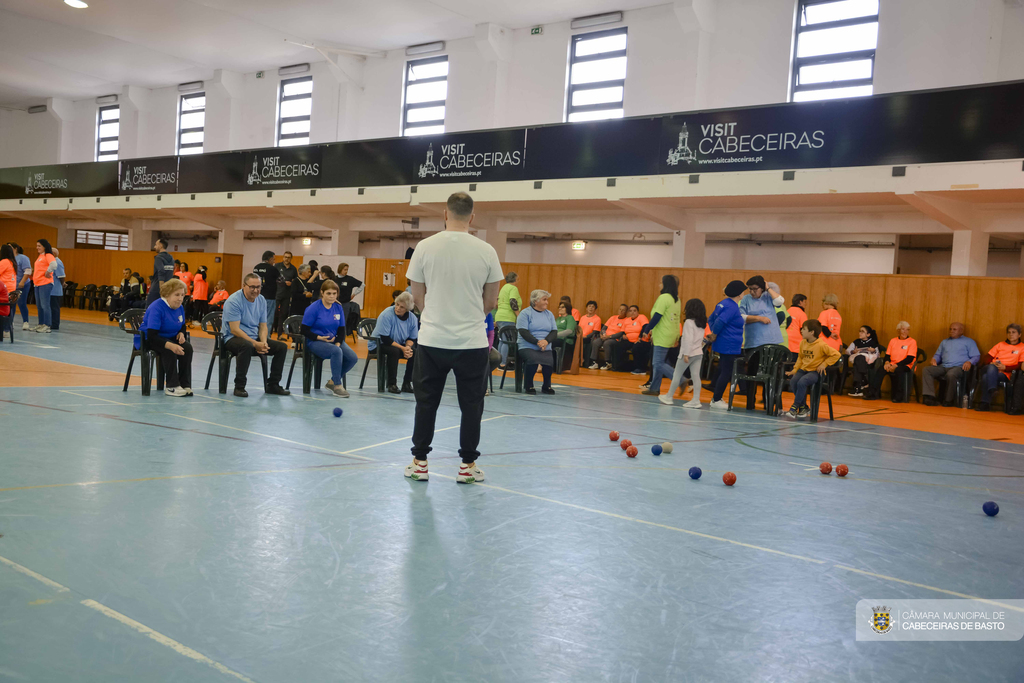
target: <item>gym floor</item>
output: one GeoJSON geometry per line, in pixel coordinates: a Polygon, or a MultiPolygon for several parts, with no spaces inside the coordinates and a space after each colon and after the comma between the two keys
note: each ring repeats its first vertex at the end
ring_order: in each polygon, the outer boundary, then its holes
{"type": "Polygon", "coordinates": [[[376,394],[374,381],[356,391],[361,364],[348,376],[352,399],[300,394],[299,368],[289,397],[265,396],[252,380],[248,400],[202,390],[212,342],[194,336],[196,396],[185,400],[121,390],[131,339],[120,330],[71,317],[52,335],[20,333],[0,354],[0,680],[31,681],[743,681],[962,680],[1019,681],[1024,659],[1019,642],[868,643],[855,641],[854,608],[859,599],[978,597],[996,601],[1024,597],[1022,422],[950,410],[946,423],[987,418],[987,439],[896,427],[919,418],[918,406],[837,399],[837,421],[812,424],[750,412],[690,411],[619,390],[637,378],[617,378],[619,385],[594,388],[608,373],[556,377],[556,396],[525,397],[507,388],[487,398],[481,447],[484,483],[456,486],[459,410],[452,390],[439,410],[429,483],[404,479],[415,403],[410,395],[376,394]],[[614,428],[640,448],[632,460],[606,435],[614,428]],[[847,478],[819,474],[821,461],[850,466],[847,478]],[[980,508],[987,499],[999,502],[1002,512],[990,519],[980,508]],[[674,453],[654,457],[649,447],[669,440],[674,453]],[[734,488],[721,484],[724,471],[737,473],[734,488]],[[686,475],[694,464],[704,471],[696,482],[686,475]]]}

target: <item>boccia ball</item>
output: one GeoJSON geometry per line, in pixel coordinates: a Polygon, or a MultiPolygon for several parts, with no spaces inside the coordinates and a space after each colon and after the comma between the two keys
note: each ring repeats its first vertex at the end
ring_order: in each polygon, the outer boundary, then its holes
{"type": "Polygon", "coordinates": [[[840,477],[845,477],[849,472],[848,468],[845,464],[841,464],[836,466],[835,470],[836,474],[840,477]]]}
{"type": "Polygon", "coordinates": [[[726,472],[723,476],[723,483],[728,486],[733,486],[737,479],[735,474],[731,472],[726,472]]]}
{"type": "Polygon", "coordinates": [[[673,444],[669,442],[665,442],[660,445],[664,454],[669,454],[673,452],[673,444]]]}
{"type": "Polygon", "coordinates": [[[628,449],[631,444],[632,443],[628,440],[624,440],[620,441],[620,448],[625,451],[627,449],[628,449]]]}
{"type": "Polygon", "coordinates": [[[702,474],[702,470],[696,466],[694,466],[689,469],[688,473],[691,479],[696,480],[700,478],[702,474]]]}
{"type": "Polygon", "coordinates": [[[616,431],[611,431],[609,434],[609,439],[612,441],[618,441],[620,436],[618,432],[616,431]]]}
{"type": "Polygon", "coordinates": [[[656,456],[660,456],[662,454],[663,450],[662,446],[657,444],[656,444],[651,447],[652,454],[656,456]]]}
{"type": "Polygon", "coordinates": [[[999,511],[999,505],[993,501],[988,501],[983,504],[983,510],[987,516],[993,517],[997,515],[999,511]]]}
{"type": "Polygon", "coordinates": [[[339,407],[337,407],[333,409],[333,415],[336,417],[341,417],[343,413],[343,410],[339,407]]]}
{"type": "Polygon", "coordinates": [[[828,462],[822,462],[819,467],[820,473],[827,475],[832,472],[832,465],[828,462]]]}
{"type": "Polygon", "coordinates": [[[629,446],[626,451],[628,457],[635,458],[638,454],[638,449],[634,446],[629,446]]]}

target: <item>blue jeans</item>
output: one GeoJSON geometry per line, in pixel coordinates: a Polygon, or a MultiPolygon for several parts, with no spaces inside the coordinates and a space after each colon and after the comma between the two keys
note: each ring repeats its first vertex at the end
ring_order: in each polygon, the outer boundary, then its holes
{"type": "Polygon", "coordinates": [[[793,408],[797,408],[806,407],[806,397],[809,390],[818,382],[821,377],[817,371],[809,371],[799,370],[793,376],[790,381],[790,386],[794,394],[794,399],[793,408]]]}
{"type": "Polygon", "coordinates": [[[341,385],[343,377],[350,369],[356,365],[358,358],[355,352],[343,342],[340,347],[332,343],[321,341],[310,341],[306,341],[311,352],[316,356],[323,359],[329,359],[331,364],[332,380],[335,385],[341,385]]]}
{"type": "Polygon", "coordinates": [[[267,299],[267,319],[268,339],[273,329],[277,303],[276,299],[267,299]]]}
{"type": "Polygon", "coordinates": [[[653,353],[651,390],[660,392],[661,383],[664,376],[671,379],[674,373],[674,368],[664,360],[671,349],[667,347],[653,346],[653,353]]]}
{"type": "Polygon", "coordinates": [[[23,321],[23,323],[27,323],[29,319],[28,306],[28,298],[33,289],[33,284],[31,280],[29,280],[20,294],[17,306],[21,313],[23,321]]]}
{"type": "Polygon", "coordinates": [[[53,286],[51,282],[50,284],[40,285],[35,287],[35,295],[37,310],[38,325],[44,325],[49,326],[51,322],[50,306],[51,292],[53,286]]]}
{"type": "Polygon", "coordinates": [[[980,387],[982,394],[981,402],[990,404],[997,389],[1001,386],[1009,383],[1009,379],[993,365],[989,364],[981,371],[980,387]]]}
{"type": "MultiPolygon", "coordinates": [[[[499,342],[497,346],[501,356],[501,364],[504,365],[507,361],[509,346],[507,343],[499,342]]],[[[508,321],[495,322],[495,338],[498,339],[498,334],[504,327],[514,327],[516,323],[508,321]]]]}
{"type": "MultiPolygon", "coordinates": [[[[51,295],[50,300],[50,314],[52,322],[51,329],[58,330],[60,325],[60,313],[62,302],[62,295],[51,295]]],[[[53,288],[53,292],[61,291],[59,285],[53,288]]]]}

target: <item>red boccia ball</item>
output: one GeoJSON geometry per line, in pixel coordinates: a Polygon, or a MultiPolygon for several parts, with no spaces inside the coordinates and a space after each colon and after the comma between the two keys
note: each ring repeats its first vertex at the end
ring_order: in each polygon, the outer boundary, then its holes
{"type": "Polygon", "coordinates": [[[627,456],[631,458],[635,458],[638,454],[638,449],[634,446],[629,446],[626,451],[627,456]]]}
{"type": "Polygon", "coordinates": [[[845,477],[849,471],[848,467],[844,464],[841,464],[835,467],[836,474],[840,477],[845,477]]]}
{"type": "Polygon", "coordinates": [[[629,439],[625,439],[620,442],[620,447],[624,450],[628,449],[631,445],[632,447],[632,443],[629,439]]]}
{"type": "Polygon", "coordinates": [[[832,472],[832,465],[828,462],[822,462],[819,467],[820,473],[827,475],[832,472]]]}
{"type": "Polygon", "coordinates": [[[733,486],[737,479],[736,475],[731,471],[725,473],[722,478],[724,484],[728,486],[733,486]]]}
{"type": "Polygon", "coordinates": [[[612,441],[618,441],[620,436],[618,431],[611,431],[609,434],[609,439],[612,441]]]}

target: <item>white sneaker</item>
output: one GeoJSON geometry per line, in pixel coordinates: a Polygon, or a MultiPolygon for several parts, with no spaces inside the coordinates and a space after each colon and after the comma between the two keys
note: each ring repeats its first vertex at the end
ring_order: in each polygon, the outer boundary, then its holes
{"type": "Polygon", "coordinates": [[[645,370],[638,369],[634,369],[631,373],[633,375],[642,375],[647,374],[645,370]]]}
{"type": "Polygon", "coordinates": [[[609,363],[607,363],[600,368],[602,370],[610,370],[612,369],[612,365],[609,363]]]}
{"type": "Polygon", "coordinates": [[[589,365],[588,365],[587,369],[592,369],[596,370],[601,368],[597,362],[593,362],[589,365]]]}
{"type": "Polygon", "coordinates": [[[49,327],[45,325],[38,325],[33,329],[37,333],[50,333],[51,331],[49,327]]]}
{"type": "Polygon", "coordinates": [[[22,331],[30,331],[34,329],[28,322],[23,322],[22,331]]]}
{"type": "Polygon", "coordinates": [[[665,405],[672,406],[673,404],[673,397],[668,394],[662,394],[658,396],[658,401],[665,405]]]}
{"type": "Polygon", "coordinates": [[[473,483],[477,481],[483,481],[483,472],[474,464],[467,464],[463,463],[460,466],[456,479],[457,483],[473,483]],[[479,478],[476,477],[479,473],[479,478]]]}
{"type": "Polygon", "coordinates": [[[166,396],[179,397],[185,397],[189,395],[187,391],[181,387],[169,388],[169,387],[164,390],[166,396]]]}
{"type": "Polygon", "coordinates": [[[730,410],[727,402],[723,400],[719,400],[717,401],[713,401],[710,405],[710,409],[723,410],[730,410]]]}
{"type": "Polygon", "coordinates": [[[692,400],[683,404],[683,408],[696,409],[702,409],[702,403],[698,400],[692,400]]]}
{"type": "Polygon", "coordinates": [[[420,481],[427,481],[429,477],[428,472],[427,462],[418,460],[411,464],[406,466],[405,471],[405,477],[420,481]]]}
{"type": "Polygon", "coordinates": [[[187,396],[193,396],[194,394],[193,390],[189,387],[183,387],[183,388],[186,392],[187,396]]]}

